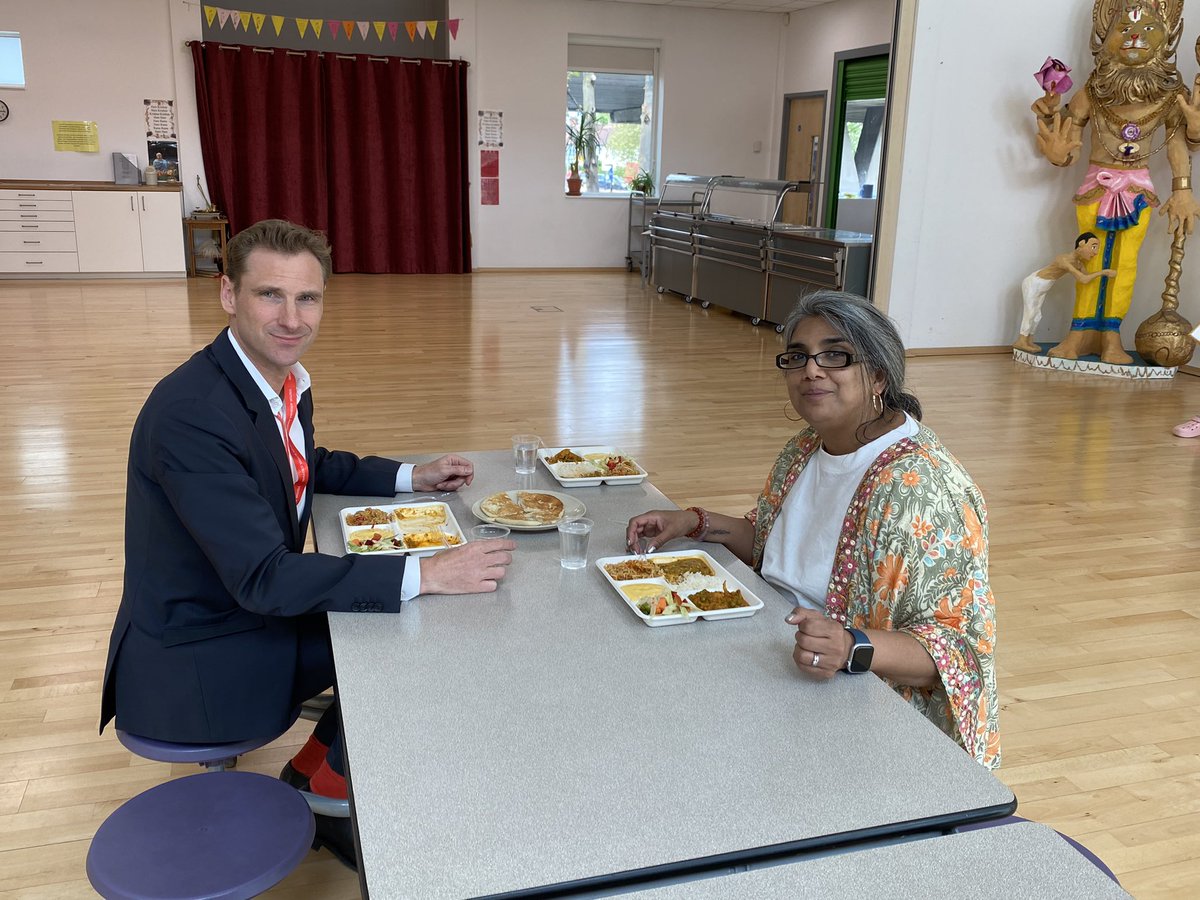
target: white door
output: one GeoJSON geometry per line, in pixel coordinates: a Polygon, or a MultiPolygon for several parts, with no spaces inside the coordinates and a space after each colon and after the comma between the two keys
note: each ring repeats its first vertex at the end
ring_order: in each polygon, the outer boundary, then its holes
{"type": "Polygon", "coordinates": [[[144,271],[182,274],[185,269],[181,192],[140,191],[137,198],[141,224],[141,250],[144,271]]]}
{"type": "Polygon", "coordinates": [[[132,191],[96,191],[72,191],[77,246],[80,272],[143,272],[140,219],[136,193],[132,191]]]}

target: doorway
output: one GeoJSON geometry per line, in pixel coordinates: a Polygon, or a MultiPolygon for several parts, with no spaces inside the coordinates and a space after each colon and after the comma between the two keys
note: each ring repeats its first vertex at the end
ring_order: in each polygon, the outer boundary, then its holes
{"type": "Polygon", "coordinates": [[[815,225],[820,194],[820,165],[822,154],[827,92],[822,91],[785,95],[780,158],[780,179],[800,183],[801,190],[786,194],[779,221],[799,225],[815,225]]]}
{"type": "Polygon", "coordinates": [[[826,227],[874,235],[876,227],[879,182],[882,168],[890,53],[888,44],[836,53],[833,82],[834,94],[830,152],[823,221],[826,227]]]}

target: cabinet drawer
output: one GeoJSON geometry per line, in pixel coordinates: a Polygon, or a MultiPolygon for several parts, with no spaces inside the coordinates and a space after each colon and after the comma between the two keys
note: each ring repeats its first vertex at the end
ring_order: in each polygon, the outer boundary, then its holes
{"type": "Polygon", "coordinates": [[[73,221],[74,217],[73,210],[69,208],[64,210],[18,210],[0,209],[0,221],[73,221]]]}
{"type": "Polygon", "coordinates": [[[71,201],[71,190],[26,189],[0,189],[0,201],[11,200],[26,200],[71,201]]]}
{"type": "Polygon", "coordinates": [[[10,253],[0,252],[0,273],[78,273],[78,259],[76,254],[63,252],[51,253],[10,253]]]}
{"type": "Polygon", "coordinates": [[[75,226],[73,221],[52,221],[30,220],[12,221],[0,220],[0,233],[16,232],[21,233],[56,232],[74,232],[75,226]]]}
{"type": "Polygon", "coordinates": [[[0,252],[44,253],[51,252],[67,252],[74,253],[76,249],[75,233],[71,232],[42,232],[38,233],[0,232],[0,252]]]}
{"type": "Polygon", "coordinates": [[[62,200],[14,199],[0,199],[0,210],[12,210],[33,212],[49,210],[68,211],[72,210],[72,203],[70,199],[62,200]]]}

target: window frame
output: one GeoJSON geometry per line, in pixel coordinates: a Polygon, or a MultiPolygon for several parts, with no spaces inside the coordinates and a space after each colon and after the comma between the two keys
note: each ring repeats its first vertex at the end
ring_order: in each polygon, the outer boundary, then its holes
{"type": "MultiPolygon", "coordinates": [[[[16,49],[16,61],[20,68],[19,73],[21,79],[20,83],[10,81],[5,78],[5,69],[0,65],[0,89],[7,90],[25,90],[27,85],[23,55],[23,46],[20,33],[16,31],[0,30],[0,42],[13,39],[16,49]]],[[[5,54],[0,52],[0,59],[4,58],[5,54]]]]}

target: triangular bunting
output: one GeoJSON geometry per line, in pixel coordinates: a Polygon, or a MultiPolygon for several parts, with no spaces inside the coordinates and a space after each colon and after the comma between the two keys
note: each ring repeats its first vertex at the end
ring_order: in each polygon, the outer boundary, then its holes
{"type": "Polygon", "coordinates": [[[299,34],[301,38],[305,37],[310,21],[308,18],[297,18],[295,19],[299,34]]]}
{"type": "Polygon", "coordinates": [[[217,10],[215,6],[211,6],[205,5],[203,8],[207,23],[207,25],[211,28],[214,20],[216,16],[217,10]]]}
{"type": "Polygon", "coordinates": [[[436,34],[438,22],[437,20],[430,20],[426,22],[426,23],[430,39],[436,39],[436,34]]]}
{"type": "Polygon", "coordinates": [[[415,39],[416,27],[416,23],[412,21],[406,21],[404,24],[411,42],[415,39]]]}
{"type": "Polygon", "coordinates": [[[382,42],[384,33],[387,26],[387,23],[383,21],[374,21],[372,24],[379,40],[382,42]]]}
{"type": "Polygon", "coordinates": [[[399,22],[395,21],[392,21],[387,23],[388,30],[393,41],[397,40],[396,39],[399,26],[399,22]]]}
{"type": "Polygon", "coordinates": [[[219,22],[219,27],[224,28],[230,17],[230,11],[222,8],[218,8],[217,11],[219,22]]]}
{"type": "Polygon", "coordinates": [[[241,12],[234,10],[230,10],[230,21],[235,31],[241,28],[241,12]]]}
{"type": "Polygon", "coordinates": [[[324,24],[323,20],[314,18],[310,20],[310,25],[317,39],[321,37],[324,24]]]}
{"type": "Polygon", "coordinates": [[[420,20],[416,23],[417,25],[417,30],[422,38],[425,38],[427,28],[425,20],[420,20]]]}
{"type": "Polygon", "coordinates": [[[276,35],[279,36],[286,18],[281,15],[272,15],[271,17],[273,26],[275,30],[276,35]]]}
{"type": "Polygon", "coordinates": [[[343,29],[348,40],[352,38],[354,26],[354,22],[350,20],[346,20],[342,22],[343,29]]]}
{"type": "Polygon", "coordinates": [[[447,25],[452,39],[457,39],[457,35],[460,21],[460,19],[453,19],[447,20],[447,25]]]}
{"type": "Polygon", "coordinates": [[[255,27],[257,33],[261,34],[262,28],[266,18],[266,14],[260,13],[253,13],[253,20],[255,27]]]}
{"type": "Polygon", "coordinates": [[[249,12],[239,12],[238,14],[243,30],[248,31],[249,24],[251,20],[252,14],[249,12]]]}
{"type": "Polygon", "coordinates": [[[327,23],[331,33],[331,38],[336,41],[339,32],[341,28],[341,20],[328,20],[327,23]]]}
{"type": "Polygon", "coordinates": [[[357,26],[361,37],[364,41],[367,37],[367,36],[370,25],[369,21],[357,21],[357,26]]]}

